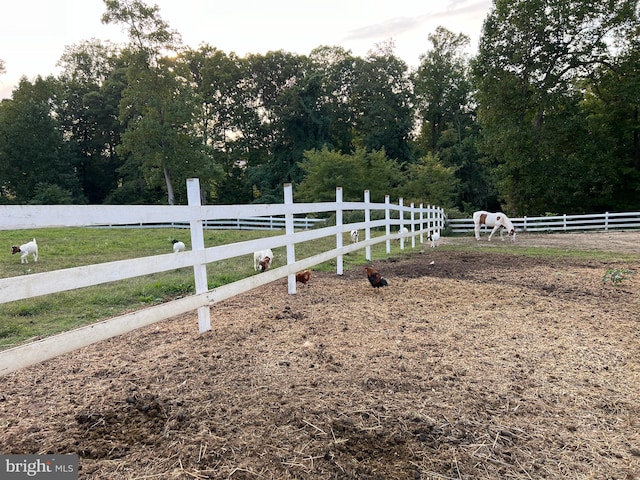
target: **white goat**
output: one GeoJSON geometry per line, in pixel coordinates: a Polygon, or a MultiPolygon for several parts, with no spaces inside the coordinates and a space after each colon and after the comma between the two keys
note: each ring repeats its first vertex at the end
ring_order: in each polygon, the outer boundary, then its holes
{"type": "Polygon", "coordinates": [[[431,241],[431,248],[434,248],[439,245],[440,238],[440,234],[439,231],[436,231],[429,236],[429,240],[431,241]]]}
{"type": "Polygon", "coordinates": [[[358,243],[359,239],[359,234],[358,230],[352,230],[350,233],[352,243],[358,243]]]}
{"type": "Polygon", "coordinates": [[[38,258],[38,247],[35,237],[33,240],[24,244],[20,246],[12,246],[11,254],[21,253],[21,263],[29,263],[27,258],[29,254],[33,255],[33,259],[37,262],[38,258]]]}
{"type": "Polygon", "coordinates": [[[254,270],[261,272],[268,270],[270,268],[273,257],[273,253],[271,249],[264,250],[258,251],[254,253],[254,270]]]}
{"type": "Polygon", "coordinates": [[[185,250],[185,244],[181,241],[176,240],[178,239],[173,239],[172,241],[174,254],[185,250]]]}

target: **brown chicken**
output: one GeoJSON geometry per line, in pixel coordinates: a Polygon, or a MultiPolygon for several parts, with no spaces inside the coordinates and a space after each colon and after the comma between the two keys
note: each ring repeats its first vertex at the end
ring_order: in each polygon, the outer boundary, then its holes
{"type": "Polygon", "coordinates": [[[371,284],[374,288],[378,288],[388,286],[388,283],[386,279],[382,277],[380,273],[372,267],[365,267],[365,271],[368,279],[371,284]]]}
{"type": "Polygon", "coordinates": [[[311,270],[304,270],[304,271],[296,273],[296,281],[305,284],[310,280],[311,274],[311,270]]]}

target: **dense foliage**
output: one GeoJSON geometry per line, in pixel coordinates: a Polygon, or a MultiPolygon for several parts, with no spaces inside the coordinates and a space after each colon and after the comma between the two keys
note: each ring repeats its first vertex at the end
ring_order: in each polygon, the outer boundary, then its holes
{"type": "Polygon", "coordinates": [[[365,189],[376,199],[387,194],[417,202],[437,204],[466,213],[478,208],[503,209],[512,215],[640,209],[640,26],[638,0],[496,0],[485,21],[476,57],[468,57],[469,37],[440,28],[429,36],[419,67],[413,70],[394,54],[393,42],[377,45],[364,58],[338,47],[320,46],[306,56],[280,51],[238,57],[203,43],[198,49],[183,46],[179,35],[161,19],[158,9],[136,0],[106,0],[103,22],[121,24],[130,35],[126,45],[105,44],[94,40],[68,47],[60,59],[61,75],[21,81],[11,97],[0,102],[0,203],[186,203],[185,178],[199,177],[206,203],[282,202],[282,184],[292,183],[298,200],[320,201],[334,198],[336,186],[342,186],[346,199],[360,200],[365,189]]]}

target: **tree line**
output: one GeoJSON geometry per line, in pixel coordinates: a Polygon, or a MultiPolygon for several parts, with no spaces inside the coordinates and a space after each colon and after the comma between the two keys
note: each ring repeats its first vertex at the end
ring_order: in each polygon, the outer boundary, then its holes
{"type": "Polygon", "coordinates": [[[640,28],[638,0],[495,0],[485,20],[476,56],[469,56],[470,37],[440,27],[430,34],[418,67],[413,69],[395,55],[392,41],[377,45],[363,58],[337,46],[319,46],[306,56],[281,50],[241,57],[202,43],[197,49],[184,46],[178,33],[161,18],[158,8],[135,0],[104,0],[106,9],[101,21],[125,26],[129,39],[125,46],[90,40],[66,48],[60,59],[60,75],[21,80],[10,98],[0,102],[0,203],[186,204],[186,178],[199,177],[205,204],[281,203],[283,183],[292,183],[297,202],[333,200],[336,186],[342,186],[345,200],[361,200],[363,190],[370,190],[374,202],[387,193],[410,202],[429,202],[466,215],[475,209],[504,210],[512,215],[629,210],[640,208],[640,74],[640,28]]]}

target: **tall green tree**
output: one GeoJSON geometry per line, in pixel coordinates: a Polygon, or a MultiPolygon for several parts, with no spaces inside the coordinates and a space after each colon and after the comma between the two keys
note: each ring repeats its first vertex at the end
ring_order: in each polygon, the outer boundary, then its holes
{"type": "Polygon", "coordinates": [[[59,91],[59,82],[52,77],[42,78],[38,76],[32,84],[26,78],[22,78],[11,99],[3,100],[0,105],[0,194],[6,202],[25,203],[38,202],[36,195],[41,194],[41,198],[47,198],[46,190],[57,189],[56,199],[62,199],[66,203],[84,203],[76,174],[76,158],[65,143],[55,115],[55,106],[58,101],[59,91]]]}
{"type": "MultiPolygon", "coordinates": [[[[258,145],[258,151],[251,156],[248,163],[248,179],[256,193],[254,201],[268,203],[278,202],[282,197],[282,187],[284,183],[296,182],[303,178],[298,166],[305,146],[300,141],[306,142],[298,133],[291,130],[292,127],[297,128],[290,116],[297,116],[304,103],[313,110],[306,113],[307,127],[316,127],[310,118],[314,113],[316,105],[307,97],[315,95],[313,89],[307,91],[307,86],[310,64],[308,57],[281,51],[272,51],[262,55],[248,55],[247,60],[247,85],[253,108],[260,123],[253,124],[253,131],[246,129],[247,135],[256,139],[253,145],[258,145]]],[[[320,119],[317,113],[313,118],[320,119]]]]}
{"type": "Polygon", "coordinates": [[[346,154],[353,153],[355,149],[354,138],[357,114],[354,109],[353,100],[357,74],[356,67],[357,63],[356,58],[348,51],[341,47],[320,46],[311,51],[310,57],[315,75],[319,76],[322,82],[322,96],[317,100],[323,104],[324,114],[329,120],[329,139],[326,145],[331,149],[346,154]]]}
{"type": "Polygon", "coordinates": [[[469,37],[463,34],[456,34],[442,27],[438,27],[434,33],[427,36],[433,47],[421,56],[420,64],[413,77],[419,134],[415,142],[417,153],[421,158],[428,158],[440,164],[441,168],[455,172],[455,195],[453,199],[446,196],[447,206],[454,206],[462,211],[471,211],[480,208],[492,210],[498,207],[495,192],[487,166],[478,153],[476,147],[478,132],[476,121],[475,103],[469,69],[469,59],[466,50],[469,45],[469,37]]]}
{"type": "MultiPolygon", "coordinates": [[[[616,52],[615,45],[628,30],[637,26],[637,0],[494,0],[494,7],[485,21],[478,53],[473,68],[478,88],[479,117],[483,134],[483,151],[494,164],[500,193],[507,211],[513,214],[540,213],[578,206],[594,196],[585,193],[585,185],[595,184],[589,175],[599,176],[599,167],[582,147],[589,134],[578,107],[582,93],[580,89],[583,79],[588,79],[598,67],[611,62],[616,52]]],[[[587,202],[582,208],[590,208],[587,202]]]]}
{"type": "Polygon", "coordinates": [[[401,163],[411,161],[411,151],[409,147],[409,141],[413,127],[414,114],[411,82],[409,76],[408,65],[394,54],[393,43],[379,45],[363,60],[357,60],[354,74],[355,82],[353,86],[351,102],[354,113],[354,145],[374,151],[384,149],[387,155],[401,163]]]}
{"type": "Polygon", "coordinates": [[[407,202],[421,203],[425,201],[432,205],[437,205],[443,207],[450,208],[454,206],[456,200],[457,186],[459,181],[455,176],[455,168],[451,167],[446,167],[431,153],[429,153],[408,166],[406,173],[407,180],[399,190],[401,195],[407,202]]]}
{"type": "Polygon", "coordinates": [[[127,126],[118,149],[119,154],[127,157],[124,171],[134,173],[140,171],[149,190],[164,188],[167,203],[173,205],[177,199],[186,202],[185,178],[199,176],[204,185],[215,175],[215,167],[206,156],[204,149],[193,129],[195,109],[191,87],[185,79],[177,74],[176,56],[166,54],[176,51],[181,42],[179,35],[160,18],[157,6],[149,7],[141,2],[128,0],[104,0],[108,10],[102,17],[103,23],[122,23],[129,29],[130,48],[125,52],[127,59],[127,85],[123,92],[120,104],[120,118],[127,126]]]}
{"type": "Polygon", "coordinates": [[[592,203],[600,210],[636,210],[640,204],[640,42],[634,40],[618,55],[614,62],[601,67],[585,85],[585,95],[580,107],[585,119],[587,134],[583,147],[588,154],[597,159],[599,168],[592,175],[593,181],[588,190],[592,203]]]}
{"type": "Polygon", "coordinates": [[[149,188],[164,188],[168,205],[175,205],[177,196],[179,202],[185,203],[185,179],[190,176],[199,176],[204,186],[208,179],[204,149],[192,131],[193,98],[188,87],[175,74],[175,59],[168,57],[163,57],[156,62],[152,68],[147,68],[136,60],[130,64],[127,70],[127,81],[128,87],[124,89],[120,107],[120,118],[128,127],[122,135],[122,141],[117,150],[120,155],[128,157],[126,163],[137,166],[149,188]]]}
{"type": "Polygon", "coordinates": [[[107,11],[101,16],[102,23],[109,24],[119,24],[126,28],[133,52],[143,52],[146,60],[152,62],[160,56],[162,48],[172,52],[180,45],[181,41],[180,35],[174,30],[170,29],[169,25],[160,17],[158,5],[150,6],[139,0],[103,0],[107,11]]]}
{"type": "Polygon", "coordinates": [[[283,91],[281,98],[280,122],[282,126],[282,136],[279,142],[275,147],[274,154],[284,160],[282,163],[287,166],[287,181],[297,182],[302,179],[302,174],[298,167],[298,163],[306,150],[319,149],[326,145],[331,143],[330,133],[332,120],[328,106],[323,100],[325,96],[323,78],[309,68],[303,76],[296,80],[295,84],[283,91]]]}
{"type": "Polygon", "coordinates": [[[78,174],[84,194],[88,202],[94,204],[103,203],[111,192],[117,188],[119,181],[118,168],[122,165],[115,149],[120,143],[120,137],[124,128],[118,119],[118,107],[123,89],[126,85],[125,72],[116,47],[107,43],[91,40],[66,48],[58,64],[63,69],[59,76],[62,90],[61,99],[56,111],[69,146],[76,151],[80,159],[78,166],[78,174]]]}
{"type": "Polygon", "coordinates": [[[245,76],[245,64],[233,53],[228,55],[221,51],[208,45],[203,45],[197,50],[187,50],[181,53],[181,62],[185,69],[184,77],[189,79],[193,89],[195,112],[195,130],[208,156],[222,168],[221,176],[211,187],[211,198],[218,203],[249,203],[252,199],[252,191],[248,184],[246,177],[247,158],[252,150],[251,139],[244,133],[248,130],[245,125],[255,125],[256,112],[248,108],[249,103],[247,89],[243,88],[245,76]]]}
{"type": "Polygon", "coordinates": [[[417,113],[423,124],[422,129],[426,138],[426,143],[432,152],[437,152],[440,139],[445,131],[452,130],[456,133],[458,143],[462,142],[464,131],[471,121],[471,84],[468,72],[469,62],[466,52],[470,42],[469,37],[463,34],[456,34],[442,27],[437,27],[436,32],[427,36],[432,45],[431,49],[421,57],[421,62],[413,78],[417,113]]]}
{"type": "Polygon", "coordinates": [[[304,179],[295,190],[296,195],[301,201],[316,202],[335,200],[336,187],[342,187],[344,201],[362,201],[364,191],[369,190],[371,194],[371,200],[375,202],[383,202],[385,195],[395,195],[404,179],[400,166],[394,159],[390,159],[383,151],[368,151],[363,148],[357,148],[353,154],[343,154],[325,147],[320,150],[312,150],[305,152],[304,159],[300,164],[300,168],[305,172],[304,179]]]}
{"type": "Polygon", "coordinates": [[[211,186],[211,198],[218,203],[249,203],[251,199],[251,189],[247,186],[246,175],[246,162],[247,154],[251,149],[244,134],[244,125],[252,122],[246,117],[255,118],[255,113],[247,108],[247,93],[243,86],[245,75],[244,63],[233,53],[228,55],[222,51],[205,44],[197,50],[185,50],[180,56],[185,69],[185,77],[188,78],[193,90],[195,111],[194,116],[194,128],[209,158],[222,169],[221,175],[211,186]]]}

